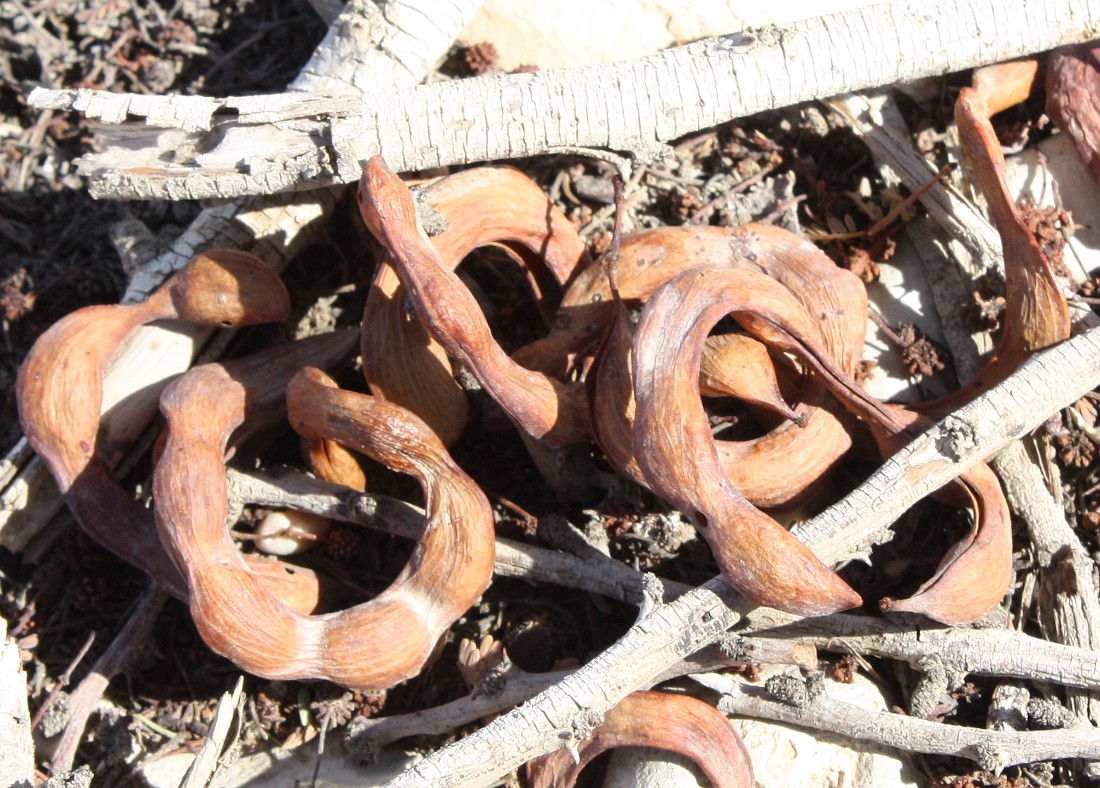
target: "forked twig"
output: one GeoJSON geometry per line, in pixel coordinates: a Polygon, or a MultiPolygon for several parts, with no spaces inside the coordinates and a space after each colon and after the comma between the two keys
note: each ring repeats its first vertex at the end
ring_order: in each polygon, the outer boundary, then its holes
{"type": "MultiPolygon", "coordinates": [[[[1100,383],[1100,330],[1092,330],[1030,358],[1016,373],[941,422],[885,462],[881,468],[848,497],[796,531],[828,564],[860,554],[885,537],[887,527],[915,502],[960,474],[964,469],[1038,426],[1050,413],[1068,405],[1100,383]]],[[[743,601],[718,577],[672,602],[658,607],[608,649],[562,682],[471,735],[426,757],[389,784],[394,788],[428,785],[436,786],[483,785],[540,754],[554,750],[570,740],[571,722],[580,709],[602,711],[661,673],[669,665],[715,640],[740,620],[746,609],[743,601]]]]}

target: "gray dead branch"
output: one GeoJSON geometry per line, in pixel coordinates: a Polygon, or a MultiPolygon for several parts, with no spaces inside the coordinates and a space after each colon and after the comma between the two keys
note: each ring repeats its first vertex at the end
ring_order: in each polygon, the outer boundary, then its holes
{"type": "Polygon", "coordinates": [[[647,161],[664,154],[671,139],[739,117],[816,98],[966,69],[1100,36],[1100,7],[1086,0],[1047,0],[1037,3],[1004,3],[999,0],[905,0],[703,40],[643,58],[607,65],[445,82],[413,88],[368,90],[358,98],[294,95],[219,99],[130,96],[83,90],[35,90],[29,102],[43,109],[76,109],[102,121],[97,134],[101,152],[87,156],[80,165],[95,196],[128,199],[220,198],[308,189],[357,180],[362,160],[381,153],[396,172],[573,150],[611,158],[627,169],[631,159],[647,161]]]}
{"type": "MultiPolygon", "coordinates": [[[[886,537],[886,529],[910,506],[956,477],[959,473],[1039,426],[1048,414],[1066,406],[1100,383],[1100,329],[1093,329],[1033,357],[1004,382],[955,412],[885,462],[868,480],[833,507],[794,531],[828,564],[847,559],[886,537]]],[[[536,756],[569,744],[578,713],[601,713],[678,661],[720,638],[752,608],[720,578],[715,578],[670,603],[656,606],[616,643],[566,679],[473,734],[426,757],[390,783],[391,787],[485,785],[536,756]]]]}

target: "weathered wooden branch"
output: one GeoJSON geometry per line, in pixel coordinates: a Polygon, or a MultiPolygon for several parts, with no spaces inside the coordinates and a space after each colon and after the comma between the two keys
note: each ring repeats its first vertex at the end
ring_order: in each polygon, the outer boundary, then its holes
{"type": "Polygon", "coordinates": [[[0,616],[0,752],[4,752],[4,757],[0,762],[0,783],[21,788],[30,788],[34,783],[34,749],[31,724],[32,718],[28,706],[26,675],[22,667],[19,645],[8,638],[7,622],[0,616]]]}
{"type": "Polygon", "coordinates": [[[580,149],[645,160],[664,154],[667,142],[691,132],[763,110],[855,90],[959,70],[1096,38],[1100,33],[1100,8],[1087,0],[1062,0],[1009,4],[994,0],[905,0],[707,39],[651,56],[610,65],[446,82],[410,89],[372,89],[359,99],[298,94],[220,99],[115,95],[91,91],[34,91],[29,101],[41,109],[78,109],[105,122],[99,129],[99,152],[81,162],[95,196],[119,198],[200,198],[266,194],[355,181],[366,158],[382,154],[394,171],[406,171],[580,149]]]}
{"type": "Polygon", "coordinates": [[[804,704],[797,705],[769,697],[764,688],[748,687],[724,676],[712,675],[705,682],[707,686],[724,692],[718,708],[725,713],[772,720],[910,751],[964,757],[976,762],[982,768],[998,773],[1010,765],[1077,755],[1092,758],[1100,757],[1100,740],[1089,728],[1072,728],[1025,732],[992,730],[945,724],[884,711],[873,713],[857,705],[823,695],[804,704]]]}
{"type": "Polygon", "coordinates": [[[932,660],[958,675],[975,674],[1043,681],[1074,687],[1100,688],[1100,651],[1064,645],[1028,635],[1014,630],[925,627],[917,628],[899,625],[885,619],[842,613],[816,619],[799,619],[786,613],[760,608],[749,615],[749,626],[741,631],[764,637],[788,637],[812,643],[822,650],[902,660],[917,668],[932,660]]]}
{"type": "MultiPolygon", "coordinates": [[[[292,471],[284,471],[275,476],[228,469],[229,500],[258,506],[296,509],[340,521],[355,523],[413,539],[418,538],[424,526],[423,510],[410,504],[384,496],[360,493],[292,471]]],[[[641,604],[643,597],[643,574],[593,549],[589,554],[581,555],[526,544],[497,536],[494,575],[503,576],[576,588],[633,604],[641,604]]],[[[686,585],[662,579],[665,597],[672,598],[689,589],[686,585]]]]}
{"type": "MultiPolygon", "coordinates": [[[[367,754],[384,745],[407,737],[444,734],[475,721],[512,708],[563,679],[571,670],[532,674],[524,671],[506,659],[466,696],[434,708],[385,717],[357,718],[349,725],[344,740],[350,749],[360,754],[367,754]]],[[[686,675],[748,666],[752,664],[779,664],[807,668],[817,665],[816,649],[794,640],[771,640],[764,638],[747,637],[737,639],[737,657],[726,656],[717,647],[694,655],[691,660],[677,663],[656,679],[653,684],[686,675]]]]}
{"type": "MultiPolygon", "coordinates": [[[[883,537],[886,529],[909,507],[962,472],[967,466],[988,456],[1038,426],[1049,415],[1100,384],[1100,329],[1094,329],[1033,357],[1005,381],[957,411],[885,462],[866,482],[833,507],[795,531],[828,564],[858,554],[883,537]]],[[[712,642],[740,620],[748,605],[718,577],[670,603],[659,605],[632,627],[618,642],[562,682],[475,733],[428,756],[389,784],[393,787],[483,785],[536,756],[571,743],[577,715],[602,712],[682,658],[712,642]]]]}

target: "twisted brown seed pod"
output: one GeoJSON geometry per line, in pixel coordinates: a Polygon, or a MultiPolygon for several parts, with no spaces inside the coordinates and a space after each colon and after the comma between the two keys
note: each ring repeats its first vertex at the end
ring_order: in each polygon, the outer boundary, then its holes
{"type": "Polygon", "coordinates": [[[704,340],[713,326],[728,314],[758,339],[779,350],[831,363],[822,345],[818,326],[784,286],[762,272],[705,264],[688,269],[658,289],[643,308],[634,339],[632,358],[636,412],[633,443],[634,456],[651,489],[685,512],[707,540],[726,580],[754,602],[805,615],[821,615],[860,605],[860,597],[785,529],[745,500],[723,470],[699,396],[698,377],[704,340]]]}
{"type": "Polygon", "coordinates": [[[1073,139],[1081,158],[1094,179],[1100,182],[1100,43],[1093,42],[1060,48],[1051,53],[1047,66],[1046,93],[1046,112],[1057,125],[1073,139]]]}
{"type": "Polygon", "coordinates": [[[727,719],[713,706],[693,697],[650,691],[638,691],[630,694],[608,712],[590,736],[578,745],[576,753],[561,749],[531,761],[525,767],[530,788],[571,788],[578,780],[580,773],[591,760],[609,749],[628,746],[642,746],[671,751],[684,755],[698,764],[716,788],[752,788],[755,784],[750,758],[744,744],[727,719]]]}
{"type": "MultiPolygon", "coordinates": [[[[936,498],[951,505],[970,508],[973,512],[972,525],[967,535],[950,548],[930,579],[921,585],[913,596],[900,600],[887,597],[879,601],[883,611],[919,613],[944,624],[959,626],[974,622],[1003,600],[1011,585],[1013,577],[1011,520],[1007,500],[996,476],[986,463],[977,463],[935,494],[936,498]]],[[[869,425],[883,457],[888,457],[908,443],[912,435],[929,429],[934,423],[927,417],[897,405],[885,405],[880,409],[867,409],[860,402],[845,401],[847,405],[869,425]]]]}
{"type": "MultiPolygon", "coordinates": [[[[412,197],[407,187],[386,165],[380,156],[371,158],[364,167],[358,190],[360,213],[368,228],[387,250],[425,330],[452,357],[468,368],[523,432],[554,447],[574,442],[589,434],[588,411],[583,387],[565,384],[547,374],[525,368],[510,358],[494,339],[487,322],[471,293],[450,268],[461,258],[443,258],[421,229],[412,197]]],[[[548,214],[543,214],[543,239],[548,214]]],[[[367,330],[373,334],[376,326],[370,325],[367,330]]]]}
{"type": "MultiPolygon", "coordinates": [[[[984,463],[977,463],[934,496],[950,504],[971,507],[974,515],[970,532],[949,550],[930,579],[920,587],[914,596],[904,600],[883,599],[879,605],[885,610],[920,613],[941,623],[960,625],[974,622],[1001,601],[1008,590],[1013,576],[1012,561],[1011,524],[1007,501],[996,477],[984,463]]],[[[864,392],[825,356],[812,350],[807,343],[798,355],[825,384],[841,403],[869,426],[883,456],[887,458],[933,424],[929,418],[901,406],[879,403],[864,392]]]]}
{"type": "Polygon", "coordinates": [[[969,533],[949,550],[930,579],[922,585],[915,594],[905,600],[881,599],[880,606],[883,610],[920,613],[938,622],[953,626],[962,626],[976,621],[1001,602],[1009,591],[1014,577],[1012,557],[1012,526],[1007,500],[996,476],[986,464],[980,462],[960,477],[955,487],[965,493],[969,501],[951,500],[957,505],[967,505],[973,510],[973,522],[969,533]]]}
{"type": "MultiPolygon", "coordinates": [[[[187,586],[160,544],[151,513],[113,480],[109,467],[97,451],[104,371],[116,347],[136,326],[158,319],[176,319],[210,325],[239,326],[284,319],[289,311],[289,298],[279,278],[256,257],[236,250],[212,250],[196,256],[144,302],[127,306],[105,305],[82,308],[60,320],[38,339],[20,370],[16,391],[21,420],[28,442],[45,461],[80,526],[101,545],[150,576],[178,598],[187,599],[187,586]]],[[[266,562],[258,569],[275,592],[299,609],[312,610],[318,600],[317,583],[307,571],[290,583],[280,565],[266,562]]]]}
{"type": "Polygon", "coordinates": [[[352,453],[340,444],[325,438],[302,438],[302,453],[312,473],[324,481],[348,487],[359,492],[365,492],[367,485],[366,474],[352,453]]]}
{"type": "MultiPolygon", "coordinates": [[[[824,346],[844,371],[853,375],[860,361],[866,320],[866,292],[858,278],[838,268],[811,243],[779,228],[752,224],[741,228],[661,228],[625,239],[615,274],[622,299],[629,303],[645,302],[656,288],[680,272],[704,261],[738,269],[760,271],[786,286],[816,319],[824,346]]],[[[818,379],[803,380],[794,420],[782,424],[761,438],[749,441],[714,441],[726,475],[743,497],[755,505],[769,508],[793,505],[814,492],[851,443],[843,411],[818,379]]],[[[594,376],[592,424],[597,439],[618,471],[643,483],[633,452],[633,393],[629,349],[632,332],[624,314],[609,336],[594,376]]],[[[570,324],[579,332],[595,321],[596,307],[605,314],[615,307],[607,279],[585,270],[567,293],[560,311],[578,318],[570,324]]],[[[718,350],[710,339],[710,356],[718,350]]]]}
{"type": "MultiPolygon", "coordinates": [[[[639,399],[634,448],[647,478],[659,493],[659,482],[669,485],[668,497],[681,506],[699,499],[719,512],[734,502],[705,486],[712,476],[699,474],[690,461],[675,460],[708,433],[698,425],[698,414],[684,415],[693,398],[674,378],[692,379],[692,363],[697,363],[701,338],[718,317],[742,303],[750,308],[733,316],[759,338],[798,356],[846,407],[868,424],[884,456],[889,456],[931,424],[928,419],[898,406],[886,405],[871,398],[829,358],[781,289],[769,292],[765,282],[740,281],[736,273],[716,266],[701,266],[684,273],[660,289],[643,311],[635,341],[635,384],[639,399]],[[678,373],[673,367],[680,343],[687,348],[679,359],[683,366],[678,373]],[[642,391],[653,393],[651,409],[644,409],[642,391]],[[692,479],[698,479],[704,487],[692,489],[692,479]]],[[[999,484],[986,466],[978,463],[938,495],[954,505],[973,505],[975,516],[972,531],[948,552],[932,578],[910,600],[883,600],[886,610],[917,612],[947,624],[971,623],[1001,601],[1011,582],[1011,528],[1007,505],[999,484]]],[[[762,536],[763,547],[752,543],[738,558],[741,571],[778,561],[782,554],[769,553],[782,543],[776,538],[762,536]]],[[[725,574],[721,549],[732,550],[718,532],[707,536],[725,574]]],[[[709,474],[712,470],[705,452],[696,462],[709,474]]]]}
{"type": "Polygon", "coordinates": [[[416,674],[431,656],[443,632],[481,595],[490,580],[495,551],[491,508],[481,491],[452,461],[441,443],[423,422],[400,407],[374,397],[341,390],[318,369],[303,369],[286,388],[290,424],[303,436],[332,438],[418,479],[425,491],[428,522],[409,562],[391,586],[373,600],[341,612],[307,617],[287,609],[258,582],[233,544],[225,525],[227,503],[223,456],[228,435],[241,423],[249,406],[249,370],[236,363],[196,367],[165,390],[161,406],[169,424],[165,453],[153,476],[157,518],[162,536],[189,583],[192,615],[206,644],[247,671],[270,678],[323,678],[354,689],[385,689],[416,674]]]}
{"type": "MultiPolygon", "coordinates": [[[[560,286],[564,286],[587,260],[584,243],[566,217],[552,205],[538,186],[516,169],[485,167],[453,174],[417,191],[417,205],[439,230],[431,239],[441,270],[452,272],[465,257],[479,246],[496,245],[506,248],[524,266],[541,312],[548,320],[554,306],[546,294],[552,283],[538,276],[545,271],[560,286]]],[[[466,396],[454,379],[445,348],[406,311],[408,293],[400,278],[393,255],[386,255],[374,276],[364,314],[362,348],[365,374],[373,393],[405,406],[425,420],[449,446],[465,427],[468,409],[466,396]]]]}
{"type": "Polygon", "coordinates": [[[976,621],[1001,602],[1010,589],[1014,575],[1012,564],[1012,528],[1008,504],[997,477],[985,463],[979,463],[960,476],[956,483],[936,496],[956,505],[969,506],[973,513],[972,527],[966,536],[952,547],[941,561],[934,574],[909,598],[902,600],[883,598],[879,604],[883,611],[920,613],[938,622],[953,626],[962,626],[976,621]]]}
{"type": "Polygon", "coordinates": [[[973,87],[963,88],[956,102],[954,114],[963,152],[979,189],[985,198],[1002,243],[1005,266],[1005,308],[1002,333],[991,357],[977,377],[952,394],[914,407],[921,412],[942,417],[1005,379],[1033,352],[1069,338],[1070,324],[1068,304],[1055,277],[1050,261],[1027,226],[1007,186],[1003,150],[989,119],[994,114],[1027,98],[1037,67],[1036,61],[1016,61],[976,70],[973,87]]]}

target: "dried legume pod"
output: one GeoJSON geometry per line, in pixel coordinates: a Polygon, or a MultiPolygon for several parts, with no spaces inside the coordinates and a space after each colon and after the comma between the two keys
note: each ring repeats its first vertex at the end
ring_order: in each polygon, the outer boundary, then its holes
{"type": "MultiPolygon", "coordinates": [[[[944,624],[959,626],[974,622],[1003,600],[1011,585],[1013,577],[1011,520],[1007,501],[997,477],[985,463],[976,463],[949,484],[934,494],[936,498],[954,506],[969,507],[972,511],[972,525],[966,536],[950,548],[931,577],[911,597],[901,600],[882,598],[879,605],[884,611],[918,613],[944,624]]],[[[929,418],[897,405],[886,405],[878,409],[867,409],[861,402],[845,401],[868,424],[884,458],[892,455],[910,441],[912,436],[934,426],[929,418]]]]}
{"type": "MultiPolygon", "coordinates": [[[[662,228],[625,238],[615,273],[621,297],[628,305],[644,302],[656,288],[683,270],[704,262],[763,272],[786,286],[817,321],[822,340],[831,357],[851,376],[859,366],[865,330],[867,294],[858,278],[841,269],[809,242],[781,229],[762,225],[750,225],[740,228],[662,228]]],[[[748,441],[715,441],[723,469],[735,488],[752,504],[769,508],[793,505],[814,493],[851,443],[843,410],[816,379],[803,379],[795,419],[781,424],[761,438],[748,441]]],[[[618,348],[601,352],[592,399],[594,433],[615,468],[621,473],[640,481],[633,453],[633,413],[628,324],[621,322],[607,340],[618,348]]],[[[575,332],[577,337],[561,342],[579,344],[598,319],[609,319],[615,307],[605,271],[583,271],[563,299],[557,333],[575,332]]]]}
{"type": "Polygon", "coordinates": [[[352,453],[338,443],[326,438],[302,438],[302,452],[307,464],[314,475],[325,481],[347,487],[363,493],[367,486],[366,474],[352,453]]]}
{"type": "MultiPolygon", "coordinates": [[[[883,599],[881,605],[884,610],[915,612],[946,624],[959,625],[974,622],[1002,600],[1012,581],[1012,562],[1011,525],[1007,501],[996,477],[984,463],[977,463],[935,494],[937,498],[957,506],[970,506],[973,510],[973,525],[968,535],[949,550],[932,577],[910,598],[903,600],[883,599]]],[[[868,425],[883,457],[888,457],[933,425],[929,418],[903,407],[878,402],[864,392],[825,356],[806,348],[798,354],[845,407],[868,425]]]]}
{"type": "Polygon", "coordinates": [[[1057,125],[1072,138],[1083,161],[1095,180],[1100,181],[1100,42],[1093,42],[1060,48],[1051,53],[1047,65],[1046,92],[1046,112],[1057,125]]]}
{"type": "MultiPolygon", "coordinates": [[[[540,310],[548,321],[555,305],[547,291],[567,284],[587,258],[584,243],[564,215],[553,206],[535,183],[515,169],[484,167],[453,174],[417,191],[417,207],[436,231],[430,238],[441,270],[451,273],[468,254],[480,246],[495,245],[506,249],[525,269],[540,310]]],[[[365,374],[373,393],[407,407],[426,421],[449,446],[465,427],[468,410],[466,395],[454,380],[445,348],[407,310],[408,293],[390,254],[381,261],[373,280],[364,315],[363,352],[365,374]]],[[[452,287],[467,288],[453,280],[452,287]]]]}
{"type": "MultiPolygon", "coordinates": [[[[83,308],[66,316],[39,337],[20,370],[16,391],[22,424],[29,443],[45,461],[81,528],[101,545],[150,576],[179,599],[187,599],[187,586],[160,544],[151,513],[113,479],[105,461],[97,453],[104,371],[116,347],[137,326],[157,319],[174,319],[220,326],[240,326],[284,319],[289,311],[289,298],[279,278],[255,256],[233,250],[212,250],[196,256],[144,302],[127,306],[102,305],[83,308]]],[[[284,568],[266,561],[260,569],[277,593],[298,608],[312,609],[317,601],[317,583],[307,571],[288,584],[284,568]]]]}
{"type": "Polygon", "coordinates": [[[320,616],[302,616],[285,607],[260,584],[241,557],[226,528],[227,492],[223,463],[226,441],[250,408],[250,369],[233,362],[195,368],[171,385],[162,396],[162,409],[168,421],[168,440],[154,476],[154,495],[160,534],[189,582],[191,613],[206,644],[247,671],[274,679],[327,679],[354,689],[383,689],[416,675],[433,653],[444,631],[479,597],[490,581],[495,552],[491,509],[482,492],[451,460],[441,442],[420,419],[398,406],[378,398],[341,390],[318,369],[303,369],[286,388],[290,424],[304,437],[333,439],[418,479],[425,491],[427,524],[406,568],[385,591],[372,600],[344,611],[320,616]]]}
{"type": "Polygon", "coordinates": [[[997,477],[985,463],[979,463],[960,476],[944,494],[953,489],[956,494],[949,502],[970,507],[973,513],[972,527],[966,536],[952,547],[941,561],[932,577],[909,598],[902,600],[887,598],[880,600],[881,609],[888,612],[906,612],[919,613],[938,622],[953,626],[959,626],[975,622],[1003,600],[1013,581],[1011,522],[1007,501],[997,477]],[[969,500],[960,500],[960,491],[969,500]]]}
{"type": "Polygon", "coordinates": [[[1005,161],[1001,145],[989,119],[992,115],[1026,98],[1037,69],[1036,61],[1016,61],[975,71],[974,86],[963,88],[955,104],[955,119],[962,149],[978,187],[985,198],[1002,242],[1005,267],[1005,307],[1002,332],[992,356],[977,377],[952,394],[916,407],[920,412],[943,416],[1005,379],[1032,353],[1069,338],[1070,324],[1068,304],[1054,274],[1051,264],[1016,206],[1005,180],[1005,161]]]}
{"type": "MultiPolygon", "coordinates": [[[[819,326],[783,285],[764,273],[718,265],[702,265],[688,269],[660,287],[643,307],[634,338],[632,357],[636,409],[633,443],[634,456],[650,488],[686,513],[709,543],[726,580],[754,602],[805,615],[822,615],[859,605],[862,599],[778,523],[745,500],[723,470],[699,395],[698,378],[705,338],[716,323],[728,314],[752,335],[777,350],[833,366],[821,342],[819,326]]],[[[770,247],[761,244],[756,253],[767,256],[770,247]]]]}
{"type": "Polygon", "coordinates": [[[418,221],[412,196],[402,180],[392,173],[380,157],[374,157],[365,164],[358,192],[360,212],[368,228],[388,251],[424,329],[451,357],[467,367],[518,426],[530,436],[556,447],[579,440],[589,433],[587,405],[582,386],[565,384],[543,373],[526,369],[511,359],[495,340],[476,300],[429,241],[418,221]]]}
{"type": "Polygon", "coordinates": [[[723,714],[706,702],[690,696],[650,691],[635,691],[607,712],[602,723],[596,727],[590,736],[579,743],[575,753],[561,749],[531,761],[526,766],[528,784],[533,788],[571,788],[578,780],[580,773],[589,762],[602,753],[616,747],[649,747],[678,753],[697,763],[716,788],[752,788],[755,784],[750,757],[741,739],[723,714]]]}

